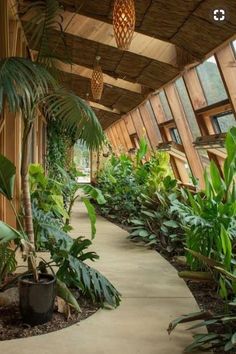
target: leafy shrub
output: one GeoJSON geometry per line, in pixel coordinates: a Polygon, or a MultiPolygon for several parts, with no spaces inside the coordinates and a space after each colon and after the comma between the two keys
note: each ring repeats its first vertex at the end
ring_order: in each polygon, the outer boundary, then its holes
{"type": "Polygon", "coordinates": [[[170,207],[175,200],[180,197],[180,192],[176,187],[177,181],[168,176],[164,179],[161,189],[153,193],[151,197],[147,195],[142,194],[140,198],[141,206],[141,210],[138,218],[131,220],[132,224],[132,231],[130,235],[130,239],[137,241],[144,241],[148,246],[157,245],[165,252],[171,253],[178,248],[182,251],[183,233],[178,217],[175,213],[172,213],[170,207]]]}
{"type": "MultiPolygon", "coordinates": [[[[205,189],[193,195],[188,191],[186,191],[186,202],[182,203],[176,200],[172,209],[179,214],[185,233],[187,248],[198,253],[211,258],[224,264],[225,268],[229,271],[233,271],[234,267],[233,254],[232,250],[235,244],[236,232],[236,186],[235,182],[236,162],[236,128],[232,128],[228,134],[226,140],[227,159],[225,161],[222,175],[215,163],[211,160],[210,170],[205,172],[205,189]]],[[[204,264],[187,251],[187,257],[188,263],[194,271],[204,268],[204,264]]],[[[222,297],[226,296],[225,283],[220,277],[221,293],[222,297]]]]}

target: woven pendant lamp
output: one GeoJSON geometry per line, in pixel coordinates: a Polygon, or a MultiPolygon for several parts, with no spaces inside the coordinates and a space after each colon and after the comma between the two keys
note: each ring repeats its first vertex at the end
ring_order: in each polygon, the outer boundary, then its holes
{"type": "Polygon", "coordinates": [[[98,101],[101,99],[103,91],[104,84],[103,79],[103,73],[100,64],[99,64],[101,57],[96,57],[96,63],[92,74],[91,83],[91,89],[94,100],[98,101]]]}
{"type": "Polygon", "coordinates": [[[134,0],[115,0],[113,14],[113,25],[116,42],[119,49],[125,50],[129,50],[132,39],[134,34],[136,17],[134,0]]]}

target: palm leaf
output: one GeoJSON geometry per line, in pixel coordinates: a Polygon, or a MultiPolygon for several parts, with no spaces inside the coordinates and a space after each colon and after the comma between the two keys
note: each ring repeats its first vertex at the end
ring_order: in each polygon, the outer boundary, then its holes
{"type": "Polygon", "coordinates": [[[57,60],[64,61],[62,62],[70,63],[67,46],[66,45],[65,38],[62,26],[63,22],[63,18],[61,14],[62,10],[58,0],[38,0],[30,3],[21,8],[21,16],[24,29],[30,44],[30,48],[38,51],[37,61],[46,66],[53,74],[57,74],[57,60]],[[60,48],[60,53],[58,53],[58,48],[60,48]]]}
{"type": "Polygon", "coordinates": [[[101,126],[95,114],[91,108],[82,99],[72,92],[68,92],[63,89],[60,89],[45,98],[44,102],[46,105],[46,114],[48,119],[56,119],[64,128],[68,133],[68,135],[74,135],[75,141],[79,139],[83,141],[88,147],[92,149],[96,149],[100,147],[104,140],[104,134],[101,126]]]}
{"type": "Polygon", "coordinates": [[[14,113],[20,111],[24,111],[25,114],[29,116],[32,110],[35,106],[35,103],[39,101],[49,92],[51,88],[56,88],[56,82],[49,72],[42,66],[24,58],[11,57],[9,58],[0,60],[0,113],[3,111],[5,99],[7,101],[10,111],[14,113]]]}

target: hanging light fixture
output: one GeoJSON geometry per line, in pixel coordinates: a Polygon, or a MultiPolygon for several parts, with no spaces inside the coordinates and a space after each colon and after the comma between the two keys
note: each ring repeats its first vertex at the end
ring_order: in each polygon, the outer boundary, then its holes
{"type": "Polygon", "coordinates": [[[129,50],[132,39],[134,34],[136,17],[134,0],[115,0],[113,14],[113,25],[116,42],[119,49],[125,50],[129,50]]]}
{"type": "Polygon", "coordinates": [[[101,99],[104,85],[103,80],[103,73],[100,64],[99,64],[101,57],[97,56],[96,59],[96,63],[92,74],[91,83],[91,89],[94,100],[100,101],[99,100],[101,99]]]}

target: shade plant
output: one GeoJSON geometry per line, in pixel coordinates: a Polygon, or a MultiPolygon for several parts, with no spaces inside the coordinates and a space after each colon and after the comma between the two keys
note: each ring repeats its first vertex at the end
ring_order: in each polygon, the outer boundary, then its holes
{"type": "MultiPolygon", "coordinates": [[[[222,173],[214,161],[211,161],[209,171],[205,170],[205,189],[193,195],[188,191],[186,191],[186,202],[182,203],[178,201],[175,201],[172,209],[179,214],[185,231],[186,243],[187,248],[202,255],[223,263],[228,271],[233,271],[234,266],[233,261],[233,249],[235,244],[236,228],[236,190],[235,181],[236,159],[236,129],[232,128],[228,133],[226,139],[226,147],[227,157],[225,161],[222,173]]],[[[199,270],[204,269],[204,264],[187,251],[187,260],[192,270],[199,270]]],[[[226,285],[223,279],[220,277],[220,292],[223,297],[227,297],[226,285]]]]}
{"type": "MultiPolygon", "coordinates": [[[[100,125],[93,111],[85,102],[72,92],[61,87],[57,68],[55,64],[58,59],[63,60],[63,57],[58,57],[55,52],[48,50],[49,46],[51,33],[55,30],[55,26],[61,28],[59,11],[60,5],[56,0],[50,1],[45,0],[27,5],[27,12],[33,11],[33,14],[37,13],[36,18],[29,15],[31,19],[26,27],[31,33],[31,42],[37,42],[38,55],[36,61],[29,59],[12,57],[8,57],[7,50],[0,60],[0,113],[18,113],[17,118],[23,120],[23,130],[22,145],[21,162],[22,200],[22,207],[23,223],[14,207],[13,195],[15,172],[15,166],[2,155],[0,169],[1,187],[0,191],[9,201],[17,219],[19,231],[1,222],[1,246],[4,254],[5,264],[1,265],[1,276],[5,281],[7,271],[13,271],[15,265],[14,256],[17,248],[22,248],[24,257],[28,259],[29,271],[33,273],[36,284],[39,278],[39,268],[36,262],[35,245],[36,238],[33,222],[28,169],[29,165],[30,137],[35,119],[40,111],[48,121],[56,120],[68,136],[72,136],[71,143],[76,137],[87,143],[90,148],[97,148],[102,142],[104,136],[100,125]],[[8,245],[12,240],[17,244],[13,253],[8,245]],[[37,18],[36,23],[33,21],[37,18]]],[[[58,281],[57,286],[66,299],[71,299],[72,295],[64,283],[58,281]]],[[[62,205],[54,197],[54,208],[53,213],[63,213],[63,209],[59,212],[62,205]]],[[[2,4],[4,15],[8,5],[5,0],[2,4]]],[[[106,286],[102,290],[107,291],[106,286]]],[[[51,208],[53,203],[51,199],[51,208]]]]}

